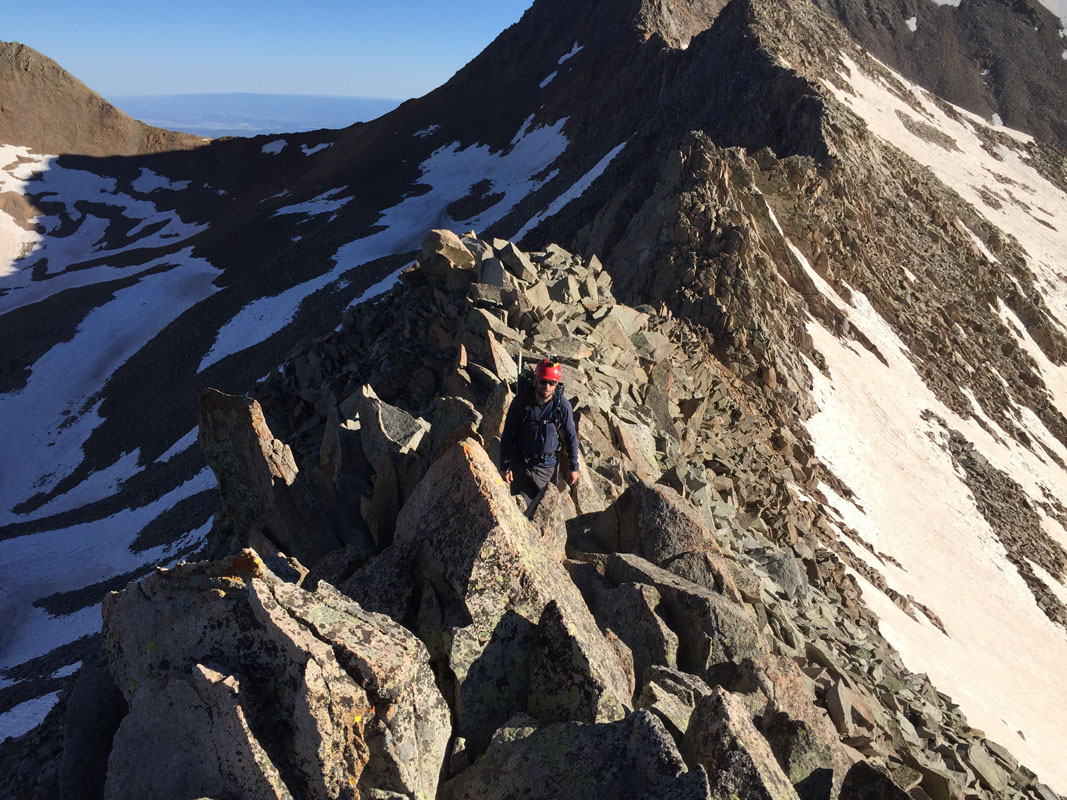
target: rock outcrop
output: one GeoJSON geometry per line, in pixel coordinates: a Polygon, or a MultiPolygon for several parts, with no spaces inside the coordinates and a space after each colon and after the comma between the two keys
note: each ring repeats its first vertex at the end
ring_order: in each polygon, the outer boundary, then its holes
{"type": "Polygon", "coordinates": [[[126,704],[104,765],[72,737],[70,763],[103,776],[103,796],[396,797],[627,797],[846,800],[873,797],[1046,798],[1034,775],[974,729],[924,676],[910,674],[880,634],[835,548],[836,537],[795,487],[817,494],[817,467],[800,434],[770,420],[747,385],[730,374],[689,369],[708,358],[701,329],[652,308],[632,309],[615,302],[606,272],[556,247],[528,255],[509,243],[434,234],[398,288],[348,314],[340,330],[293,357],[302,367],[282,370],[256,389],[257,400],[206,393],[201,438],[219,478],[223,506],[212,538],[220,558],[158,572],[106,599],[104,634],[111,676],[126,704]],[[491,456],[519,363],[547,352],[561,357],[566,392],[576,396],[584,464],[576,487],[553,486],[531,520],[510,495],[491,456]],[[308,476],[304,493],[293,499],[298,476],[308,476]],[[331,548],[308,520],[336,538],[331,548]]]}

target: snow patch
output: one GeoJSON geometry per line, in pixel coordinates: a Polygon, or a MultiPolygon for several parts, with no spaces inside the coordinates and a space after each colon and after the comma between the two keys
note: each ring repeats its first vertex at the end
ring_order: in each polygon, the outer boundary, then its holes
{"type": "Polygon", "coordinates": [[[136,553],[130,547],[146,525],[186,498],[215,486],[214,476],[209,468],[204,468],[194,477],[147,505],[118,512],[108,517],[54,530],[39,532],[0,541],[0,562],[5,566],[5,577],[0,598],[0,617],[5,623],[0,639],[0,671],[45,654],[58,647],[99,631],[101,623],[99,602],[69,614],[54,616],[32,603],[54,594],[75,591],[152,564],[170,565],[182,550],[201,541],[211,526],[211,520],[172,543],[136,553]]]}
{"type": "Polygon", "coordinates": [[[581,177],[568,189],[554,200],[545,210],[534,215],[511,239],[515,242],[520,242],[524,236],[544,219],[551,217],[558,213],[573,200],[581,196],[598,177],[604,172],[611,162],[626,146],[628,142],[623,142],[607,153],[597,164],[581,177]]]}
{"type": "Polygon", "coordinates": [[[55,679],[66,677],[72,675],[80,669],[82,663],[80,660],[60,668],[53,673],[51,677],[55,679]]]}
{"type": "Polygon", "coordinates": [[[579,45],[577,41],[572,44],[572,49],[558,59],[557,64],[561,65],[568,60],[584,49],[584,45],[579,45]]]}
{"type": "Polygon", "coordinates": [[[139,177],[132,182],[131,187],[140,194],[148,194],[158,190],[175,191],[181,191],[187,189],[191,184],[191,180],[173,181],[146,168],[141,168],[139,177]]]}
{"type": "Polygon", "coordinates": [[[156,459],[156,463],[164,463],[169,461],[175,456],[183,452],[197,442],[198,428],[195,427],[190,430],[162,454],[156,459]]]}
{"type": "Polygon", "coordinates": [[[907,26],[912,33],[917,31],[917,16],[912,16],[905,21],[907,26]]]}
{"type": "MultiPolygon", "coordinates": [[[[1061,267],[1067,247],[1067,226],[1049,227],[1045,219],[1036,217],[1034,209],[1041,208],[1053,219],[1067,219],[1067,194],[1042,177],[1026,160],[1024,147],[997,147],[998,159],[985,150],[976,130],[989,124],[962,108],[953,108],[959,119],[949,118],[929,94],[893,72],[893,80],[922,111],[918,112],[879,80],[873,79],[854,62],[843,56],[844,69],[837,78],[850,88],[842,91],[827,83],[826,87],[839,101],[861,116],[874,134],[929,168],[945,185],[951,187],[994,226],[1013,235],[1026,252],[1028,265],[1049,309],[1061,325],[1067,326],[1067,279],[1061,267]],[[955,149],[947,149],[907,129],[897,113],[913,118],[920,113],[924,121],[950,137],[955,149]]],[[[997,128],[1023,145],[1032,138],[1007,128],[997,128]]]]}
{"type": "Polygon", "coordinates": [[[101,402],[99,395],[112,374],[181,314],[219,290],[212,282],[221,272],[204,260],[191,257],[191,247],[181,252],[142,264],[142,270],[170,266],[160,272],[144,275],[133,285],[114,292],[112,299],[86,314],[72,339],[55,345],[33,363],[25,388],[0,396],[0,419],[5,420],[4,445],[0,452],[0,525],[26,519],[11,509],[40,492],[48,492],[80,465],[84,456],[81,448],[102,420],[98,413],[101,402]]]}
{"type": "Polygon", "coordinates": [[[284,139],[277,139],[265,144],[261,149],[261,153],[274,155],[278,154],[284,150],[287,145],[287,141],[284,139]]]}
{"type": "Polygon", "coordinates": [[[55,705],[59,697],[59,692],[54,692],[49,694],[29,700],[15,706],[6,712],[0,715],[0,741],[21,736],[39,725],[55,705]]]}
{"type": "Polygon", "coordinates": [[[305,156],[309,156],[333,146],[334,142],[326,142],[318,145],[309,147],[308,145],[304,144],[301,145],[301,150],[305,156]]]}
{"type": "Polygon", "coordinates": [[[275,211],[273,216],[277,216],[293,214],[301,214],[311,216],[333,212],[341,208],[351,201],[353,197],[335,198],[333,197],[343,191],[343,187],[328,191],[302,203],[286,206],[275,211]]]}
{"type": "Polygon", "coordinates": [[[539,85],[542,89],[549,85],[556,76],[557,78],[558,72],[554,71],[541,81],[539,85]]]}
{"type": "Polygon", "coordinates": [[[420,138],[427,138],[440,129],[440,125],[434,124],[413,133],[413,136],[420,138]]]}
{"type": "Polygon", "coordinates": [[[991,118],[992,124],[997,127],[1003,127],[1003,122],[1001,117],[998,113],[994,113],[991,118]]]}

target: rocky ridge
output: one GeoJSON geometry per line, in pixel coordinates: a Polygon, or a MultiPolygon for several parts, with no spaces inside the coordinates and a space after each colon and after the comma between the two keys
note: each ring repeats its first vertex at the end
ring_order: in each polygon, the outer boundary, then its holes
{"type": "Polygon", "coordinates": [[[200,439],[220,483],[222,507],[211,536],[211,560],[157,573],[106,600],[104,636],[109,672],[88,669],[45,729],[24,744],[62,752],[52,773],[7,772],[11,796],[136,796],[148,784],[156,796],[357,797],[557,797],[565,786],[569,796],[843,798],[1055,798],[1007,750],[983,738],[925,676],[909,673],[882,637],[847,566],[855,564],[816,488],[822,469],[802,436],[774,416],[773,373],[745,381],[715,361],[713,333],[662,308],[620,306],[607,271],[554,245],[539,253],[437,231],[397,287],[373,303],[352,308],[336,333],[297,345],[284,365],[246,398],[204,393],[200,439]],[[528,522],[508,494],[491,459],[521,355],[560,354],[567,394],[578,397],[584,469],[573,492],[551,492],[528,522]],[[92,682],[119,687],[123,697],[97,708],[74,700],[92,682]],[[115,730],[109,757],[85,745],[86,730],[115,730]],[[174,743],[145,735],[162,715],[173,721],[174,743]],[[173,771],[151,768],[167,751],[173,771]]]}

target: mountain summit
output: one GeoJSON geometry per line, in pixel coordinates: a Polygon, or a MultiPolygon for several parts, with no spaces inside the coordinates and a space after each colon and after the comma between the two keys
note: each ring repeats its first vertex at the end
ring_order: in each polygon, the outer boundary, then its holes
{"type": "Polygon", "coordinates": [[[109,103],[50,59],[27,46],[16,42],[0,42],[0,143],[30,147],[38,153],[73,153],[93,156],[134,155],[195,147],[203,143],[203,138],[152,127],[133,119],[109,103]]]}
{"type": "MultiPolygon", "coordinates": [[[[812,702],[836,716],[845,745],[877,761],[881,713],[921,756],[911,797],[997,796],[1004,771],[1025,796],[1051,798],[1018,763],[1067,790],[1061,666],[1067,661],[1067,277],[1067,162],[1061,149],[1062,26],[1043,6],[1021,3],[869,3],[541,0],[442,87],[376,120],[343,130],[211,142],[192,149],[101,158],[61,154],[14,140],[1,145],[0,412],[6,446],[0,453],[0,562],[6,566],[0,656],[0,726],[24,735],[71,689],[77,664],[101,663],[100,606],[109,592],[183,559],[238,558],[242,545],[278,550],[340,585],[370,562],[421,593],[392,615],[445,665],[439,633],[452,637],[471,610],[455,589],[458,572],[439,581],[388,542],[415,536],[399,506],[418,494],[406,458],[384,464],[385,432],[367,454],[353,443],[390,419],[450,463],[481,464],[470,481],[491,494],[483,457],[448,436],[481,416],[528,340],[610,378],[584,428],[598,491],[575,518],[602,513],[638,482],[667,485],[694,500],[716,538],[797,588],[805,575],[824,595],[801,622],[761,597],[762,576],[740,571],[738,608],[821,688],[812,702]],[[250,449],[270,455],[271,518],[226,512],[202,450],[198,398],[210,386],[237,399],[253,394],[272,435],[250,449]],[[464,235],[481,285],[422,247],[429,228],[464,235]],[[885,689],[845,712],[846,656],[885,689]],[[301,552],[291,530],[314,530],[314,542],[352,553],[301,552]],[[894,698],[899,659],[915,677],[905,703],[894,698]],[[829,618],[823,639],[854,639],[832,654],[810,637],[829,618]],[[961,713],[984,737],[964,742],[961,713]],[[873,613],[889,650],[870,643],[873,613]]],[[[567,535],[574,575],[663,588],[596,557],[573,518],[567,535]]],[[[538,606],[511,622],[562,637],[577,617],[538,606]]],[[[492,731],[478,726],[478,746],[454,749],[456,772],[489,743],[492,731]]],[[[228,677],[199,672],[195,686],[220,697],[228,677]]],[[[686,671],[716,679],[690,639],[686,671]]],[[[757,677],[730,671],[733,688],[754,698],[757,677]]],[[[48,749],[30,733],[19,746],[48,749]]]]}

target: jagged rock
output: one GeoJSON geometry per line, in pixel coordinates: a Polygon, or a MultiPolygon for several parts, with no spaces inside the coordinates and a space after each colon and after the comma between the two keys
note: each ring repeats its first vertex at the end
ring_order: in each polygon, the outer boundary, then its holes
{"type": "Polygon", "coordinates": [[[416,449],[429,427],[424,421],[413,417],[404,410],[381,401],[371,386],[367,385],[360,390],[358,405],[361,441],[367,461],[375,471],[379,469],[387,453],[405,453],[416,449]]]}
{"type": "Polygon", "coordinates": [[[539,621],[530,659],[529,692],[527,703],[527,711],[541,722],[563,722],[571,720],[588,723],[612,721],[623,715],[619,700],[612,691],[615,687],[607,686],[590,663],[586,645],[564,619],[558,603],[553,600],[546,605],[539,621]]]}
{"type": "Polygon", "coordinates": [[[541,725],[527,717],[516,717],[496,732],[489,748],[470,768],[442,786],[440,800],[555,800],[562,797],[585,800],[608,797],[624,799],[707,797],[699,791],[699,780],[687,778],[685,765],[671,737],[652,714],[640,710],[617,722],[589,725],[570,723],[541,725]]]}
{"type": "Polygon", "coordinates": [[[753,725],[745,704],[719,686],[712,694],[698,702],[683,740],[681,748],[688,764],[703,766],[709,775],[713,795],[724,797],[736,796],[758,800],[797,800],[797,795],[788,779],[780,768],[769,746],[753,725]]]}
{"type": "Polygon", "coordinates": [[[908,794],[900,787],[895,784],[891,778],[864,760],[856,763],[849,771],[844,780],[840,790],[839,800],[911,800],[908,794]]]}
{"type": "Polygon", "coordinates": [[[419,261],[422,269],[428,272],[431,279],[440,280],[447,280],[455,267],[464,270],[473,270],[476,263],[474,256],[458,235],[447,229],[432,229],[423,242],[419,261]]]}
{"type": "Polygon", "coordinates": [[[629,646],[633,654],[635,678],[638,686],[643,686],[649,668],[654,665],[677,668],[678,637],[667,625],[656,610],[661,600],[659,593],[651,586],[633,583],[624,583],[617,587],[602,592],[597,599],[594,613],[601,627],[610,628],[629,646]]]}
{"type": "Polygon", "coordinates": [[[157,573],[124,592],[104,598],[104,638],[111,671],[131,707],[116,736],[109,762],[106,797],[192,797],[231,794],[250,797],[337,797],[353,790],[380,789],[433,796],[450,732],[449,711],[435,684],[425,648],[412,634],[382,615],[369,613],[322,582],[314,595],[277,579],[252,550],[223,561],[186,565],[157,573]]]}
{"type": "Polygon", "coordinates": [[[665,618],[675,632],[683,632],[679,639],[678,663],[680,668],[713,682],[732,685],[739,679],[738,666],[747,658],[758,661],[767,653],[763,640],[741,606],[723,596],[687,581],[636,556],[628,554],[612,554],[606,559],[605,576],[617,583],[633,582],[649,584],[657,590],[662,598],[665,618]]]}
{"type": "Polygon", "coordinates": [[[605,638],[561,564],[535,539],[531,525],[512,499],[496,468],[480,445],[469,440],[448,448],[435,462],[405,504],[398,517],[395,544],[413,548],[425,591],[433,591],[443,619],[441,664],[454,684],[455,712],[459,735],[465,736],[473,754],[483,750],[493,732],[516,709],[524,708],[529,692],[529,664],[538,622],[548,602],[557,601],[563,625],[580,643],[591,674],[604,687],[603,712],[620,716],[631,707],[629,683],[616,653],[605,638]]]}
{"type": "Polygon", "coordinates": [[[598,518],[593,532],[607,550],[636,554],[657,565],[683,553],[694,551],[703,551],[706,546],[714,547],[707,530],[696,510],[669,487],[640,481],[631,486],[607,509],[598,518]]]}
{"type": "Polygon", "coordinates": [[[529,257],[511,242],[507,242],[501,247],[495,247],[500,259],[511,274],[523,281],[531,284],[538,280],[538,273],[529,257]]]}
{"type": "Polygon", "coordinates": [[[128,711],[125,700],[106,669],[102,666],[84,665],[80,671],[67,702],[63,723],[63,749],[59,781],[59,795],[62,800],[94,800],[103,796],[108,758],[112,740],[123,718],[128,711]]]}
{"type": "Polygon", "coordinates": [[[772,554],[763,565],[767,573],[779,586],[787,599],[805,598],[809,590],[807,577],[794,557],[785,552],[772,554]]]}
{"type": "Polygon", "coordinates": [[[576,516],[574,503],[569,493],[561,491],[551,483],[532,512],[531,522],[538,538],[549,555],[561,561],[566,557],[567,531],[566,522],[576,516]]]}
{"type": "Polygon", "coordinates": [[[636,703],[637,708],[647,710],[657,715],[676,741],[680,741],[688,727],[693,709],[693,705],[687,705],[675,694],[660,686],[656,681],[652,680],[646,683],[636,703]]]}
{"type": "Polygon", "coordinates": [[[277,547],[305,564],[311,564],[343,543],[333,534],[315,503],[311,491],[299,474],[290,448],[273,437],[258,402],[249,398],[230,395],[209,388],[201,392],[198,441],[218,481],[222,503],[222,512],[232,523],[240,546],[251,543],[262,547],[264,534],[277,547]]]}
{"type": "Polygon", "coordinates": [[[1003,793],[1008,787],[1008,774],[996,764],[985,747],[980,744],[968,744],[962,754],[964,760],[978,775],[986,786],[991,790],[998,793],[1003,793]]]}

